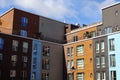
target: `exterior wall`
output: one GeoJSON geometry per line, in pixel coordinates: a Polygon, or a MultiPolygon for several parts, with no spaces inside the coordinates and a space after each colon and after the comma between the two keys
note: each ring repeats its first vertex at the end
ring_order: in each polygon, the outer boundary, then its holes
{"type": "Polygon", "coordinates": [[[89,40],[82,40],[74,43],[68,44],[67,43],[64,47],[64,49],[65,53],[64,51],[66,58],[66,67],[67,65],[67,60],[74,60],[74,69],[72,70],[67,70],[67,72],[68,74],[73,73],[74,73],[74,80],[77,80],[77,75],[75,74],[83,72],[84,74],[84,80],[89,80],[87,79],[92,80],[94,80],[94,69],[93,64],[94,66],[93,53],[93,47],[90,47],[91,44],[93,46],[92,42],[93,43],[92,39],[87,39],[89,40]],[[84,45],[84,54],[79,56],[77,56],[76,49],[77,45],[78,47],[80,45],[84,45]],[[77,69],[77,59],[81,59],[84,58],[84,69],[77,69]],[[73,47],[74,49],[74,56],[72,57],[68,57],[67,54],[67,48],[70,48],[68,47],[73,47]],[[90,59],[92,59],[92,62],[90,62],[90,59]],[[90,77],[90,74],[92,74],[92,77],[90,77]]]}
{"type": "Polygon", "coordinates": [[[31,63],[31,58],[32,48],[31,44],[32,46],[32,40],[28,39],[15,36],[3,34],[4,33],[0,33],[0,38],[3,38],[4,40],[4,45],[3,50],[0,50],[0,53],[4,54],[3,55],[2,65],[0,65],[0,69],[2,72],[1,71],[2,78],[0,80],[13,80],[11,79],[10,78],[10,70],[16,70],[16,76],[14,80],[22,80],[21,77],[21,71],[26,71],[27,73],[27,75],[26,80],[30,80],[30,75],[31,65],[30,67],[31,63]],[[12,50],[12,40],[18,40],[19,44],[18,43],[19,47],[18,45],[18,51],[16,52],[12,50]],[[26,43],[27,41],[29,45],[28,49],[28,53],[24,53],[22,52],[23,46],[24,45],[22,45],[25,40],[26,43]],[[11,56],[13,55],[17,55],[17,62],[16,66],[12,66],[11,56]],[[23,61],[22,57],[25,56],[27,57],[27,66],[25,67],[23,67],[23,61]]]}
{"type": "Polygon", "coordinates": [[[102,19],[104,28],[106,27],[110,27],[111,26],[112,27],[112,31],[115,32],[120,30],[120,26],[118,25],[120,25],[119,20],[120,22],[120,12],[119,7],[120,9],[120,3],[117,4],[103,9],[102,11],[103,21],[102,19]],[[116,13],[117,11],[117,15],[116,13]]]}
{"type": "Polygon", "coordinates": [[[45,40],[59,43],[64,43],[64,40],[65,36],[64,38],[65,30],[65,25],[67,24],[60,22],[56,21],[51,19],[40,16],[39,20],[40,18],[39,24],[40,22],[39,27],[39,31],[41,34],[42,35],[42,39],[45,40]]]}
{"type": "Polygon", "coordinates": [[[45,73],[49,73],[49,80],[64,80],[63,77],[63,46],[59,44],[45,41],[42,41],[42,45],[44,46],[48,46],[50,49],[50,55],[46,57],[47,56],[42,55],[42,59],[49,59],[50,63],[49,61],[50,65],[49,63],[49,68],[50,69],[46,70],[42,68],[42,74],[45,73]]]}
{"type": "Polygon", "coordinates": [[[42,52],[41,54],[42,50],[42,45],[41,41],[37,40],[33,40],[32,43],[32,53],[31,66],[31,80],[33,80],[33,76],[34,74],[33,73],[37,74],[34,76],[36,80],[41,80],[41,56],[42,52]],[[35,68],[32,66],[37,66],[35,68]],[[33,60],[36,58],[36,61],[33,60]],[[35,46],[36,45],[38,46],[35,46]],[[36,48],[36,49],[35,50],[35,48],[36,48]]]}
{"type": "Polygon", "coordinates": [[[110,79],[108,80],[112,80],[111,77],[110,71],[116,71],[116,77],[117,75],[116,80],[119,80],[120,76],[120,68],[119,70],[120,66],[120,62],[119,64],[120,58],[120,53],[119,55],[120,50],[119,52],[120,44],[119,42],[120,38],[120,33],[116,33],[118,34],[113,34],[108,36],[108,44],[109,42],[109,38],[110,39],[114,38],[115,42],[114,40],[115,50],[114,51],[110,51],[109,46],[109,44],[108,45],[108,54],[109,68],[109,77],[110,79]],[[110,64],[110,56],[111,54],[115,54],[116,66],[115,67],[111,67],[110,64]]]}
{"type": "Polygon", "coordinates": [[[13,24],[13,20],[14,10],[11,10],[1,16],[0,17],[1,23],[0,28],[0,32],[7,33],[8,34],[12,34],[13,24]]]}
{"type": "Polygon", "coordinates": [[[36,36],[39,31],[39,16],[37,15],[35,15],[31,13],[16,9],[14,9],[14,16],[13,29],[13,34],[21,35],[20,34],[20,30],[26,30],[27,32],[27,37],[28,37],[36,38],[36,36]],[[21,22],[22,24],[21,19],[22,17],[26,17],[28,20],[28,26],[24,27],[21,26],[21,22]]]}
{"type": "MultiPolygon", "coordinates": [[[[71,32],[70,34],[66,34],[67,42],[72,42],[73,41],[73,38],[74,36],[78,36],[78,40],[82,40],[82,39],[85,39],[85,37],[84,37],[84,33],[86,33],[86,32],[92,32],[95,31],[97,33],[97,29],[96,26],[90,28],[84,27],[80,29],[79,31],[75,31],[75,30],[72,31],[71,32]],[[86,28],[86,29],[85,28],[86,28]]],[[[77,30],[77,29],[76,30],[77,30]]]]}
{"type": "MultiPolygon", "coordinates": [[[[101,75],[102,73],[103,72],[107,73],[106,74],[106,79],[104,80],[109,80],[109,76],[108,78],[109,74],[108,76],[109,71],[108,67],[109,69],[108,62],[108,47],[107,36],[100,36],[95,38],[94,37],[93,42],[94,56],[94,73],[95,77],[94,75],[95,80],[97,80],[97,75],[96,74],[98,71],[101,75]],[[96,57],[102,58],[100,57],[105,57],[105,68],[99,67],[101,68],[97,68],[96,63],[96,57]],[[103,53],[101,50],[101,41],[104,41],[104,48],[105,48],[103,53]],[[100,47],[99,45],[100,49],[99,47],[99,53],[96,53],[96,43],[99,43],[100,47]]],[[[102,76],[101,76],[101,80],[102,80],[102,76]]],[[[100,61],[101,63],[101,60],[100,61]]],[[[101,67],[101,64],[100,65],[101,67]]]]}

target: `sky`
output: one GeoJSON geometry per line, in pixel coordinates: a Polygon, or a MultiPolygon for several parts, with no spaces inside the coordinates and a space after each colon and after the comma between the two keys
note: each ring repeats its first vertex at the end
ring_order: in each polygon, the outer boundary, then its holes
{"type": "Polygon", "coordinates": [[[120,2],[120,0],[0,0],[0,15],[1,15],[7,11],[12,8],[16,8],[29,12],[43,16],[56,20],[63,22],[65,22],[69,24],[81,24],[79,25],[86,24],[92,24],[96,22],[102,21],[102,9],[109,6],[120,2]]]}

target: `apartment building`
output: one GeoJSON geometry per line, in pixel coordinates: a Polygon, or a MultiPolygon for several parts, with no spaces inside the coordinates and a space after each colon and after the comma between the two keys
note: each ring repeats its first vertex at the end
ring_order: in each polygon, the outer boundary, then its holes
{"type": "Polygon", "coordinates": [[[49,41],[60,43],[64,43],[65,35],[64,37],[65,31],[65,27],[66,23],[64,23],[54,20],[41,16],[34,14],[24,11],[14,8],[12,9],[11,9],[2,15],[0,16],[0,20],[1,24],[0,31],[7,34],[13,34],[22,36],[26,37],[37,38],[35,39],[40,39],[44,40],[49,41]],[[57,31],[57,35],[56,33],[57,31]]]}
{"type": "MultiPolygon", "coordinates": [[[[15,35],[26,39],[31,39],[31,44],[28,45],[31,45],[30,61],[31,65],[28,73],[29,73],[29,78],[25,79],[26,80],[63,80],[63,76],[65,78],[66,76],[62,75],[66,72],[63,70],[64,66],[63,67],[64,62],[63,48],[62,44],[65,43],[65,27],[66,23],[64,23],[54,20],[41,16],[31,13],[14,8],[6,12],[2,15],[0,17],[0,32],[3,33],[11,35],[15,35]],[[56,33],[57,31],[57,35],[56,33]],[[57,57],[57,61],[56,59],[57,57]]],[[[2,79],[5,80],[9,80],[7,79],[2,79]]],[[[3,76],[5,76],[4,73],[3,76]]],[[[12,55],[11,53],[10,55],[12,55]]],[[[18,78],[17,80],[19,80],[18,78]]],[[[21,50],[21,47],[20,48],[21,50]]]]}
{"type": "Polygon", "coordinates": [[[0,80],[118,80],[120,76],[120,72],[119,67],[120,67],[119,60],[120,54],[119,56],[119,52],[120,22],[119,24],[120,18],[120,3],[102,9],[102,22],[94,23],[96,24],[86,25],[81,26],[78,24],[76,25],[63,23],[58,21],[54,20],[38,15],[17,9],[15,8],[11,9],[0,16],[0,51],[0,80]]]}
{"type": "Polygon", "coordinates": [[[107,38],[108,42],[108,58],[109,62],[108,60],[109,68],[109,79],[112,80],[119,80],[120,76],[120,68],[119,70],[120,65],[119,60],[120,60],[119,56],[120,58],[119,49],[120,46],[119,45],[120,33],[114,33],[110,35],[108,35],[108,40],[107,38]]]}
{"type": "Polygon", "coordinates": [[[94,73],[95,77],[94,75],[95,79],[96,80],[109,80],[109,78],[108,75],[109,77],[108,73],[109,75],[108,69],[109,71],[108,67],[109,69],[108,64],[108,46],[107,42],[108,44],[107,35],[102,35],[104,36],[99,36],[93,39],[93,43],[94,47],[93,46],[94,52],[94,73]]]}
{"type": "Polygon", "coordinates": [[[8,35],[6,34],[0,33],[0,45],[1,43],[0,52],[0,80],[30,80],[31,63],[32,47],[32,40],[30,39],[25,38],[21,38],[17,36],[8,35]]]}
{"type": "MultiPolygon", "coordinates": [[[[97,27],[95,26],[101,25],[101,21],[100,23],[96,23],[88,26],[80,27],[78,28],[77,26],[77,29],[69,30],[67,30],[72,28],[68,28],[66,29],[68,33],[66,33],[66,36],[67,42],[64,46],[64,52],[66,61],[67,71],[67,76],[68,80],[94,80],[94,59],[93,55],[94,57],[93,48],[93,37],[95,37],[97,32],[97,27]]],[[[68,25],[65,27],[72,27],[72,25],[68,25]]]]}

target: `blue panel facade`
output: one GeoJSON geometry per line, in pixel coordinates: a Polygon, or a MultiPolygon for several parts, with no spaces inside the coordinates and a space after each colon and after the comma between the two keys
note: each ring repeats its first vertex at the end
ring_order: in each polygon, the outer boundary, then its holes
{"type": "Polygon", "coordinates": [[[120,78],[120,33],[116,33],[118,34],[113,34],[108,36],[108,54],[109,68],[109,79],[111,80],[119,80],[120,78]],[[115,46],[111,46],[115,48],[112,50],[110,50],[110,40],[113,39],[114,39],[114,42],[112,44],[115,46]],[[114,76],[112,72],[113,71],[117,72],[116,73],[116,77],[116,79],[113,78],[113,75],[114,77],[115,75],[114,76]],[[115,56],[115,60],[114,62],[113,58],[111,58],[111,56],[115,56]],[[116,64],[111,64],[114,63],[116,64]],[[111,67],[111,65],[112,65],[112,66],[111,67]]]}
{"type": "Polygon", "coordinates": [[[42,49],[42,45],[41,41],[37,40],[33,40],[32,45],[32,54],[31,67],[31,80],[41,80],[41,55],[42,49]]]}

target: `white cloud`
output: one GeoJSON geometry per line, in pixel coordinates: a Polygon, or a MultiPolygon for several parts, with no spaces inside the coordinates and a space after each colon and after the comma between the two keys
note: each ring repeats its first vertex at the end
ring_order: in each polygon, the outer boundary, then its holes
{"type": "Polygon", "coordinates": [[[100,4],[100,8],[104,8],[112,5],[118,2],[114,0],[106,0],[100,4]]]}
{"type": "Polygon", "coordinates": [[[8,7],[8,6],[12,4],[12,1],[10,0],[0,0],[0,8],[8,7]]]}
{"type": "Polygon", "coordinates": [[[12,5],[14,5],[16,7],[24,10],[27,11],[37,14],[48,17],[62,21],[65,19],[68,21],[66,22],[71,21],[68,23],[74,23],[78,22],[79,23],[84,22],[82,23],[89,22],[94,22],[98,20],[102,17],[101,13],[101,9],[107,6],[109,6],[117,2],[116,0],[105,0],[98,2],[100,1],[94,0],[81,0],[83,1],[79,0],[21,0],[23,1],[19,0],[0,0],[1,6],[0,4],[0,9],[3,8],[8,7],[12,5]]]}
{"type": "Polygon", "coordinates": [[[66,17],[67,16],[73,16],[71,17],[75,16],[76,12],[76,10],[75,12],[72,8],[68,7],[70,6],[69,2],[66,2],[70,0],[24,0],[22,1],[18,0],[14,0],[14,4],[18,6],[22,7],[26,9],[30,9],[41,15],[43,15],[49,17],[53,17],[58,19],[62,19],[66,17]]]}

